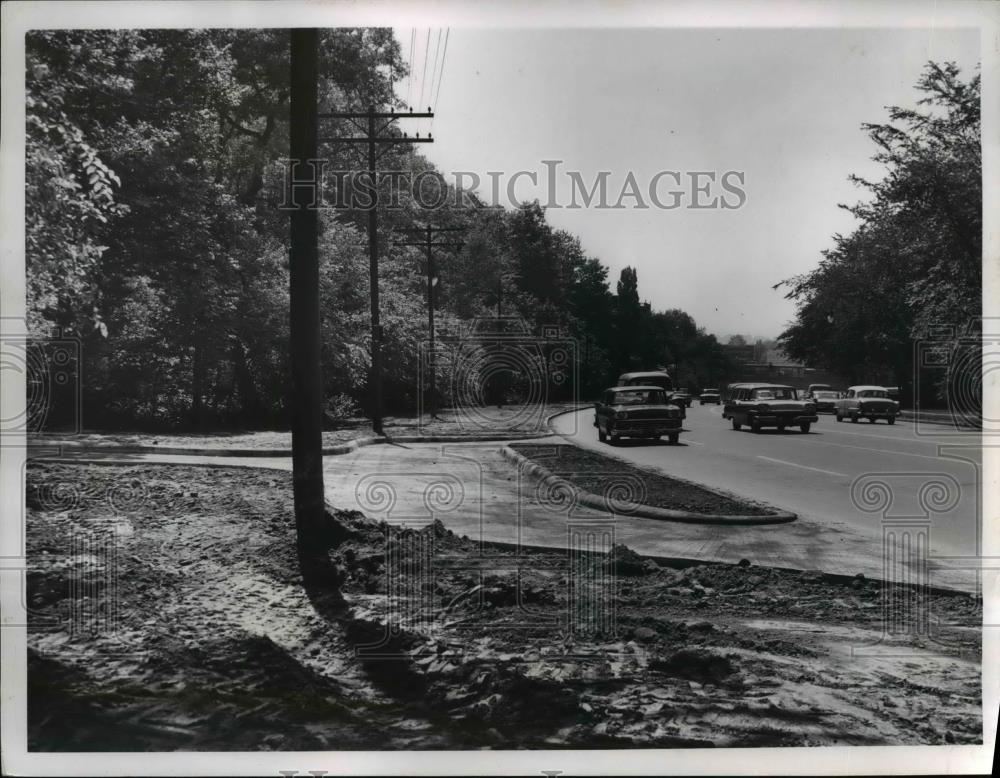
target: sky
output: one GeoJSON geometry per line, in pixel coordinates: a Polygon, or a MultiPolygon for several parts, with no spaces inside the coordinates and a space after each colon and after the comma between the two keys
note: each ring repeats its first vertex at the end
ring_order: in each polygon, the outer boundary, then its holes
{"type": "Polygon", "coordinates": [[[522,176],[514,190],[515,197],[571,204],[570,170],[578,172],[589,189],[599,171],[608,171],[608,202],[614,205],[630,171],[648,208],[636,208],[636,198],[623,199],[624,208],[548,208],[549,223],[579,236],[585,251],[608,266],[612,291],[622,268],[631,265],[638,270],[640,296],[656,309],[681,308],[701,326],[722,339],[734,333],[763,338],[776,337],[794,317],[794,306],[774,284],[815,267],[834,234],[850,232],[855,219],[837,205],[866,197],[847,177],[881,178],[885,170],[870,160],[875,148],[860,124],[886,120],[888,105],[912,106],[919,95],[913,88],[927,60],[953,60],[969,75],[979,63],[979,31],[955,29],[448,29],[420,29],[395,30],[413,75],[396,86],[400,97],[435,109],[435,119],[406,123],[409,129],[432,132],[436,142],[419,147],[448,177],[459,171],[476,172],[483,181],[479,194],[493,199],[488,171],[498,171],[502,203],[510,177],[519,170],[536,172],[538,187],[522,176]],[[691,172],[715,171],[716,183],[696,198],[701,204],[721,196],[731,205],[740,200],[719,186],[726,170],[744,174],[728,181],[746,194],[741,208],[692,209],[691,172]],[[671,204],[670,189],[682,190],[681,208],[653,208],[648,187],[656,182],[661,204],[671,204]],[[560,160],[554,190],[548,186],[545,160],[560,160]],[[681,188],[672,177],[653,178],[660,170],[681,173],[681,188]]]}

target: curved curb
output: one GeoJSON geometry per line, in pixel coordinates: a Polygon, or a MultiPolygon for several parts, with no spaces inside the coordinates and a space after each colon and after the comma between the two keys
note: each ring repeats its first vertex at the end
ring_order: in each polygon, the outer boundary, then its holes
{"type": "MultiPolygon", "coordinates": [[[[667,509],[626,501],[617,502],[584,490],[507,446],[501,448],[502,456],[520,468],[529,475],[552,487],[568,490],[578,503],[609,513],[683,523],[714,525],[734,525],[739,526],[789,523],[797,519],[797,514],[785,511],[777,511],[768,515],[739,515],[705,514],[667,509]]],[[[733,498],[701,484],[695,485],[728,500],[733,498]]]]}
{"type": "MultiPolygon", "coordinates": [[[[43,452],[59,450],[96,452],[112,454],[161,454],[168,455],[263,458],[268,457],[292,457],[292,448],[199,448],[166,446],[106,445],[63,441],[50,443],[38,442],[29,444],[26,448],[29,453],[33,449],[43,452]]],[[[321,448],[324,456],[347,454],[363,446],[411,443],[464,443],[514,441],[539,439],[554,436],[552,431],[519,434],[501,433],[490,435],[440,435],[436,436],[406,435],[391,437],[372,437],[360,438],[321,448]]],[[[45,455],[41,453],[32,458],[45,455]]]]}

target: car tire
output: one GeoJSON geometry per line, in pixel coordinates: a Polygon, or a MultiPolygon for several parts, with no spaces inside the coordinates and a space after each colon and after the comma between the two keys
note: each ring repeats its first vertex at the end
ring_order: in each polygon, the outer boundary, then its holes
{"type": "Polygon", "coordinates": [[[738,431],[741,429],[742,425],[741,423],[737,421],[735,417],[731,419],[733,431],[734,430],[738,431]]]}
{"type": "Polygon", "coordinates": [[[839,422],[843,422],[843,418],[840,413],[836,413],[836,421],[839,422]]]}
{"type": "Polygon", "coordinates": [[[811,423],[808,422],[800,424],[800,429],[802,433],[809,433],[809,432],[811,428],[811,423]]]}
{"type": "Polygon", "coordinates": [[[888,416],[887,423],[892,426],[895,422],[895,417],[890,416],[889,418],[888,416]]]}
{"type": "Polygon", "coordinates": [[[608,429],[607,434],[609,438],[612,445],[617,445],[620,443],[621,437],[618,433],[613,430],[613,427],[609,426],[608,429]]]}
{"type": "Polygon", "coordinates": [[[750,421],[750,428],[752,433],[759,434],[761,431],[761,427],[759,421],[755,419],[750,421]]]}
{"type": "Polygon", "coordinates": [[[870,424],[874,424],[876,421],[877,420],[873,417],[868,417],[868,420],[870,424]]]}
{"type": "Polygon", "coordinates": [[[857,415],[852,415],[851,414],[850,419],[852,423],[857,423],[859,419],[857,415]]]}
{"type": "Polygon", "coordinates": [[[668,440],[671,445],[677,445],[679,441],[679,433],[669,433],[668,436],[668,440]]]}
{"type": "Polygon", "coordinates": [[[598,429],[598,438],[600,442],[607,442],[607,436],[604,430],[599,426],[598,429]]]}

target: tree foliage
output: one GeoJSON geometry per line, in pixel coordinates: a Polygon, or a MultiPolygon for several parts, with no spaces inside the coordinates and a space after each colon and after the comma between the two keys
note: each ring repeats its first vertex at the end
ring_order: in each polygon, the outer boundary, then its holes
{"type": "MultiPolygon", "coordinates": [[[[81,338],[85,421],[88,425],[267,426],[287,424],[288,346],[288,216],[280,207],[288,142],[288,33],[283,30],[78,30],[31,32],[27,37],[27,250],[29,327],[37,334],[63,333],[81,338]]],[[[401,245],[401,230],[424,224],[465,226],[462,250],[438,253],[437,319],[443,332],[495,314],[521,318],[533,334],[550,327],[575,344],[581,385],[558,390],[590,397],[626,367],[686,364],[705,380],[716,380],[717,345],[678,310],[658,315],[640,302],[636,272],[613,294],[601,260],[587,256],[577,237],[549,226],[542,206],[423,211],[403,182],[390,183],[401,207],[380,212],[380,287],[385,343],[385,396],[389,410],[412,411],[416,405],[421,344],[427,339],[425,260],[421,249],[401,245]]],[[[320,248],[323,373],[332,414],[364,403],[371,352],[366,215],[361,209],[324,210],[320,248]]],[[[390,29],[324,30],[320,54],[320,110],[360,110],[372,105],[402,107],[391,89],[407,72],[390,29]]],[[[406,146],[388,148],[381,164],[386,169],[435,172],[431,164],[406,146]]],[[[354,170],[364,166],[356,146],[324,147],[330,170],[354,170]]]]}
{"type": "Polygon", "coordinates": [[[907,386],[913,378],[914,339],[924,338],[932,327],[945,326],[960,334],[978,326],[981,313],[981,204],[980,75],[964,81],[954,63],[928,63],[915,88],[922,94],[915,109],[889,107],[889,122],[862,126],[877,147],[873,159],[886,167],[886,176],[878,182],[851,177],[871,197],[846,208],[858,219],[858,227],[849,235],[836,235],[815,271],[784,281],[788,297],[798,302],[797,317],[779,338],[786,353],[813,366],[829,368],[857,381],[869,380],[907,386]]]}

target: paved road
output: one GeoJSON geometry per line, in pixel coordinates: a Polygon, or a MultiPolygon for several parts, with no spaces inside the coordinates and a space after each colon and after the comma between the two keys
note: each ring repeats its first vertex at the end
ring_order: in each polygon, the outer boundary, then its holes
{"type": "MultiPolygon", "coordinates": [[[[734,432],[720,419],[718,408],[694,406],[689,412],[682,445],[598,444],[590,412],[556,417],[555,428],[579,445],[796,511],[801,519],[790,524],[757,527],[682,524],[609,514],[561,502],[501,457],[501,443],[374,445],[324,460],[326,494],[332,504],[393,522],[420,525],[436,518],[458,533],[481,540],[541,545],[564,549],[576,533],[594,531],[646,554],[734,562],[744,558],[760,564],[901,579],[912,575],[912,566],[883,564],[882,514],[862,511],[851,499],[852,482],[862,474],[893,484],[892,514],[921,515],[918,490],[937,474],[948,489],[959,493],[955,507],[930,514],[932,584],[974,590],[976,577],[961,562],[941,556],[975,556],[975,494],[977,449],[967,453],[970,463],[941,457],[938,442],[918,439],[909,425],[847,425],[825,416],[810,435],[734,432]],[[904,473],[891,479],[886,473],[904,473]]],[[[73,451],[67,458],[97,458],[120,462],[172,462],[209,465],[267,467],[290,470],[290,457],[258,458],[121,454],[73,451]]],[[[947,438],[964,446],[978,438],[951,436],[947,438]]],[[[563,442],[558,436],[535,444],[563,442]]]]}
{"type": "Polygon", "coordinates": [[[832,551],[827,545],[849,543],[856,551],[859,542],[868,547],[866,568],[885,566],[897,570],[911,552],[900,547],[907,537],[929,536],[931,582],[945,585],[968,581],[978,553],[980,437],[977,431],[958,432],[944,426],[934,436],[919,435],[911,423],[840,423],[825,413],[808,434],[767,430],[757,435],[746,429],[736,432],[721,416],[720,407],[693,405],[688,412],[680,446],[627,441],[618,446],[598,443],[591,410],[555,418],[554,429],[572,442],[637,464],[734,492],[796,512],[800,524],[838,532],[836,540],[827,536],[814,551],[818,567],[828,567],[832,551]],[[903,556],[883,564],[883,550],[895,547],[903,556]]]}

